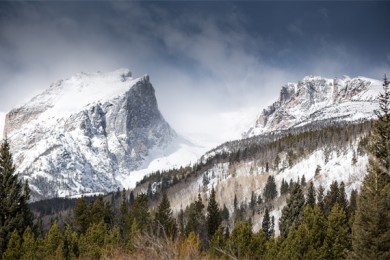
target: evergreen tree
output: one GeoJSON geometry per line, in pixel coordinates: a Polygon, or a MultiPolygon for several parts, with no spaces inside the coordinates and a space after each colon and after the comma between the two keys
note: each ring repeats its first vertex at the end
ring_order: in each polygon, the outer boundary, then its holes
{"type": "Polygon", "coordinates": [[[311,182],[310,180],[309,185],[306,198],[306,205],[309,205],[313,209],[316,203],[316,193],[315,188],[312,180],[311,182]]]}
{"type": "Polygon", "coordinates": [[[24,185],[18,178],[18,174],[15,174],[15,168],[7,139],[6,138],[0,146],[0,258],[5,251],[9,240],[13,231],[16,230],[21,237],[25,230],[28,226],[32,226],[32,213],[31,213],[27,203],[29,198],[29,189],[27,181],[24,185]]]}
{"type": "Polygon", "coordinates": [[[150,226],[151,222],[151,218],[150,214],[148,210],[148,197],[146,194],[142,193],[142,194],[138,195],[134,202],[134,204],[131,210],[131,215],[133,219],[133,221],[139,230],[144,231],[142,230],[147,230],[150,226]]]}
{"type": "Polygon", "coordinates": [[[90,215],[89,208],[86,201],[84,197],[81,197],[81,198],[77,200],[74,209],[74,220],[75,228],[78,232],[83,234],[88,229],[90,222],[90,215]]]}
{"type": "Polygon", "coordinates": [[[222,221],[220,209],[219,211],[218,202],[216,202],[214,186],[211,191],[211,192],[207,209],[207,219],[208,237],[211,238],[220,226],[222,221]]]}
{"type": "Polygon", "coordinates": [[[350,240],[349,239],[349,229],[347,225],[347,220],[345,212],[342,207],[341,207],[336,203],[332,209],[328,217],[328,224],[325,238],[323,247],[324,257],[327,259],[344,259],[349,249],[350,240]]]}
{"type": "Polygon", "coordinates": [[[37,249],[37,245],[35,237],[30,227],[27,227],[23,235],[23,242],[21,251],[22,259],[36,259],[37,257],[36,253],[37,249]]]}
{"type": "Polygon", "coordinates": [[[204,222],[205,220],[203,211],[204,209],[204,205],[200,196],[200,194],[198,194],[198,200],[193,203],[190,204],[189,208],[188,221],[186,227],[186,232],[187,236],[192,232],[194,232],[199,235],[201,233],[204,226],[204,222]]]}
{"type": "Polygon", "coordinates": [[[57,222],[54,222],[51,227],[48,233],[47,234],[43,244],[44,248],[44,254],[45,258],[58,258],[56,259],[62,258],[63,254],[63,250],[64,244],[61,232],[60,231],[57,222]]]}
{"type": "Polygon", "coordinates": [[[222,220],[226,220],[225,221],[229,219],[229,211],[224,203],[223,208],[221,213],[222,219],[222,220]]]}
{"type": "Polygon", "coordinates": [[[275,199],[277,195],[277,190],[274,176],[269,176],[267,180],[267,182],[264,189],[263,196],[266,202],[275,199]]]}
{"type": "Polygon", "coordinates": [[[11,237],[8,243],[7,249],[3,255],[3,259],[5,260],[8,259],[10,260],[19,259],[21,255],[21,240],[19,235],[16,229],[11,233],[11,237]]]}
{"type": "Polygon", "coordinates": [[[251,225],[248,222],[244,221],[240,221],[235,224],[235,225],[227,244],[227,251],[239,259],[250,258],[251,250],[251,242],[253,234],[251,225]]]}
{"type": "Polygon", "coordinates": [[[301,188],[298,183],[294,183],[291,192],[291,194],[287,201],[287,205],[283,207],[282,211],[282,215],[279,221],[279,225],[280,233],[283,238],[287,238],[287,236],[292,226],[298,227],[301,222],[302,216],[304,211],[305,199],[301,188]]]}
{"type": "Polygon", "coordinates": [[[223,251],[225,247],[226,243],[226,239],[223,233],[223,229],[222,226],[219,226],[217,230],[214,234],[210,240],[210,250],[212,255],[219,258],[223,256],[222,255],[221,251],[223,251]]]}
{"type": "Polygon", "coordinates": [[[64,234],[64,255],[65,259],[76,259],[79,255],[78,240],[78,236],[76,232],[72,230],[70,226],[68,225],[67,224],[64,234]]]}
{"type": "Polygon", "coordinates": [[[129,200],[129,205],[132,206],[133,205],[135,200],[134,195],[133,189],[130,193],[129,200]]]}
{"type": "Polygon", "coordinates": [[[324,198],[324,210],[325,216],[328,216],[330,213],[333,207],[339,199],[340,193],[339,186],[337,181],[333,181],[330,187],[330,190],[329,190],[324,198]]]}
{"type": "Polygon", "coordinates": [[[301,180],[301,186],[304,187],[306,186],[306,179],[304,174],[303,173],[301,180]]]}
{"type": "Polygon", "coordinates": [[[262,230],[264,233],[267,240],[271,237],[274,231],[273,228],[272,222],[270,217],[268,208],[266,208],[265,211],[262,223],[262,230]]]}
{"type": "Polygon", "coordinates": [[[369,159],[368,172],[362,184],[360,194],[358,198],[358,207],[355,214],[355,220],[353,226],[353,248],[354,252],[353,257],[361,259],[390,259],[390,161],[390,100],[389,81],[385,75],[383,86],[385,91],[379,95],[379,111],[375,111],[377,116],[377,120],[373,122],[372,132],[370,138],[369,149],[370,155],[369,159]]]}
{"type": "Polygon", "coordinates": [[[81,235],[79,244],[80,252],[80,258],[96,259],[100,259],[102,257],[105,244],[106,234],[107,233],[106,224],[101,220],[98,224],[94,223],[88,228],[85,234],[81,235]]]}
{"type": "Polygon", "coordinates": [[[319,185],[317,192],[317,204],[319,207],[322,213],[324,213],[324,192],[325,190],[323,186],[321,185],[319,185]]]}
{"type": "Polygon", "coordinates": [[[345,190],[345,186],[344,182],[341,182],[339,188],[339,196],[336,201],[339,206],[343,209],[345,213],[347,213],[348,207],[348,201],[347,196],[345,190]]]}
{"type": "Polygon", "coordinates": [[[154,221],[157,228],[156,230],[157,230],[158,235],[165,234],[168,238],[174,238],[176,231],[176,223],[171,209],[169,200],[166,192],[164,192],[163,195],[162,199],[158,207],[157,208],[157,212],[156,212],[154,221]],[[162,231],[161,234],[160,234],[160,230],[162,231]]]}
{"type": "Polygon", "coordinates": [[[350,217],[355,214],[355,212],[357,208],[357,200],[358,194],[356,190],[354,189],[351,191],[350,200],[347,213],[349,216],[350,217]]]}

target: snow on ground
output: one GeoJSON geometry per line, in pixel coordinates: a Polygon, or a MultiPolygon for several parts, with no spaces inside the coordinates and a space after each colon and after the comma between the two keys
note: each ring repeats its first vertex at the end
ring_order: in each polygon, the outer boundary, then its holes
{"type": "Polygon", "coordinates": [[[128,188],[134,188],[139,181],[145,176],[149,174],[157,171],[161,171],[188,166],[196,162],[205,151],[208,147],[196,145],[180,137],[177,142],[172,144],[168,147],[163,149],[155,150],[151,151],[148,157],[153,159],[145,161],[143,165],[139,170],[131,172],[129,175],[120,175],[117,180],[121,183],[123,187],[128,188]]]}

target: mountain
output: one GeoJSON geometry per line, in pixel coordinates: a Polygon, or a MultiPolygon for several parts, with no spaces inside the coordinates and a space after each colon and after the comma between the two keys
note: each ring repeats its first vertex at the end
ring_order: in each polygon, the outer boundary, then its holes
{"type": "Polygon", "coordinates": [[[304,126],[316,124],[326,124],[334,122],[353,122],[370,119],[374,116],[373,112],[378,106],[375,99],[382,88],[382,84],[380,81],[363,77],[352,78],[345,76],[338,78],[332,79],[316,76],[307,76],[297,83],[288,83],[282,87],[278,99],[271,105],[262,111],[254,126],[242,135],[246,137],[304,126]]]}
{"type": "Polygon", "coordinates": [[[282,182],[301,181],[304,175],[306,182],[312,181],[317,189],[321,186],[328,190],[332,181],[343,182],[348,197],[352,190],[358,190],[367,172],[368,156],[366,148],[369,133],[371,129],[371,121],[374,117],[374,110],[378,108],[377,98],[382,89],[382,83],[376,80],[360,77],[352,79],[345,76],[340,79],[330,79],[309,76],[296,84],[291,83],[282,87],[278,101],[263,111],[253,127],[246,132],[246,138],[224,143],[204,154],[194,168],[181,171],[171,171],[162,176],[157,175],[145,178],[134,193],[147,192],[151,188],[157,195],[159,191],[166,190],[175,214],[185,209],[200,196],[207,203],[211,188],[215,188],[217,201],[220,206],[225,205],[231,214],[228,225],[231,229],[238,214],[241,219],[250,219],[256,232],[261,227],[261,221],[266,207],[270,210],[270,214],[275,217],[275,228],[278,234],[278,221],[288,196],[280,194],[282,182]],[[278,195],[273,201],[264,203],[264,191],[267,180],[271,175],[275,179],[278,195]],[[238,208],[233,208],[236,199],[238,208]],[[254,207],[252,201],[253,197],[256,202],[254,207]],[[257,202],[260,196],[263,202],[257,202]],[[168,182],[170,187],[166,189],[168,182]]]}
{"type": "Polygon", "coordinates": [[[188,163],[190,159],[194,160],[198,155],[189,148],[193,145],[180,138],[164,119],[158,108],[154,89],[147,75],[139,78],[132,78],[130,71],[125,68],[109,73],[80,73],[68,79],[57,82],[22,106],[11,110],[6,116],[4,131],[10,142],[17,171],[29,182],[34,200],[45,198],[71,196],[90,193],[104,193],[133,184],[145,174],[147,169],[179,166],[181,162],[188,163]]]}

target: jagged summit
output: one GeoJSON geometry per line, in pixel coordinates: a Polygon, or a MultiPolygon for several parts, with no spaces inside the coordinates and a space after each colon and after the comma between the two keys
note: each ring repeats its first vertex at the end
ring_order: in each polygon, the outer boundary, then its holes
{"type": "Polygon", "coordinates": [[[283,130],[329,120],[336,121],[356,121],[362,119],[370,119],[374,115],[373,111],[377,108],[377,103],[375,100],[382,88],[380,81],[364,77],[351,78],[347,76],[331,79],[318,76],[307,76],[297,83],[289,83],[281,87],[280,95],[276,101],[270,106],[262,111],[255,124],[244,136],[251,136],[274,131],[283,130]]]}
{"type": "Polygon", "coordinates": [[[65,80],[60,80],[22,106],[12,110],[6,115],[5,132],[10,142],[17,170],[24,178],[28,179],[33,192],[34,199],[47,198],[58,196],[70,196],[87,193],[106,192],[115,190],[123,184],[133,171],[145,166],[146,163],[161,155],[161,152],[175,144],[178,138],[175,132],[164,119],[158,108],[155,92],[148,75],[138,78],[132,78],[130,70],[121,69],[107,73],[80,73],[65,80]]]}

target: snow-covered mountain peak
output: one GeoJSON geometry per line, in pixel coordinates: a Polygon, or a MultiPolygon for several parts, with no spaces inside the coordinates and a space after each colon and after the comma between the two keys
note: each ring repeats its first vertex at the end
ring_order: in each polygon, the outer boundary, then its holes
{"type": "Polygon", "coordinates": [[[273,104],[262,111],[255,124],[248,132],[244,133],[244,137],[275,131],[288,129],[324,121],[353,121],[372,118],[373,112],[377,107],[376,99],[382,88],[380,81],[364,77],[351,78],[347,76],[331,79],[319,76],[306,76],[297,83],[289,83],[281,87],[280,94],[278,98],[273,104]]]}
{"type": "MultiPolygon", "coordinates": [[[[133,176],[134,172],[147,169],[159,162],[173,166],[178,162],[187,164],[198,155],[191,152],[190,145],[181,140],[165,120],[159,111],[154,89],[147,75],[134,79],[127,68],[108,73],[79,73],[65,80],[60,80],[22,106],[12,110],[6,115],[5,130],[9,140],[17,169],[25,179],[28,179],[33,192],[34,199],[74,195],[92,192],[108,192],[135,182],[133,176]],[[185,154],[188,161],[183,162],[177,158],[185,154]]],[[[138,175],[148,173],[144,171],[138,175]]]]}

